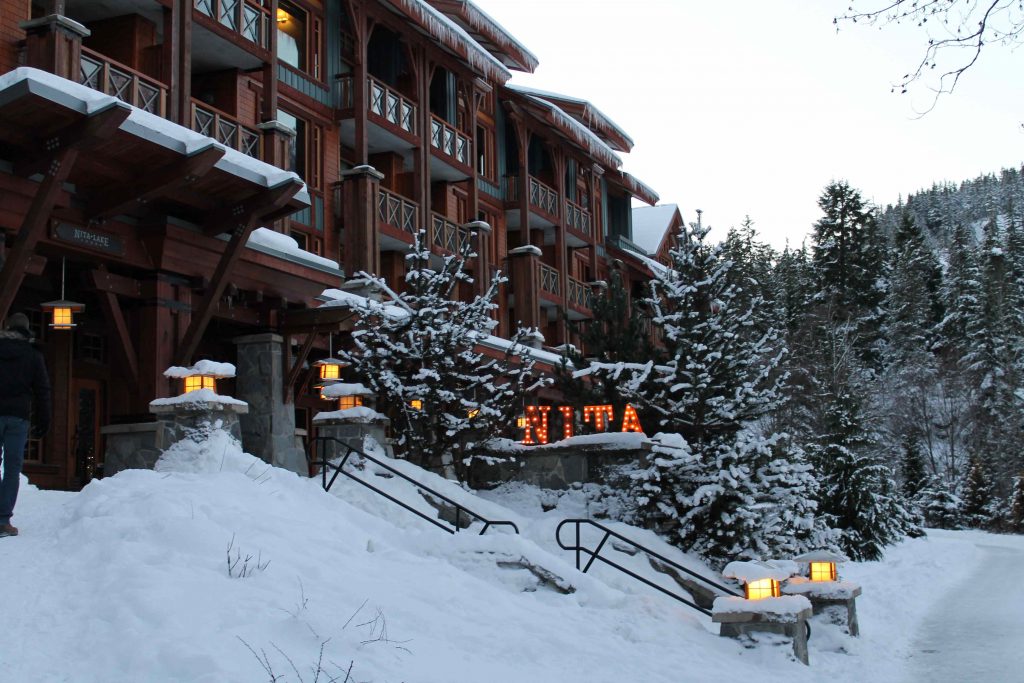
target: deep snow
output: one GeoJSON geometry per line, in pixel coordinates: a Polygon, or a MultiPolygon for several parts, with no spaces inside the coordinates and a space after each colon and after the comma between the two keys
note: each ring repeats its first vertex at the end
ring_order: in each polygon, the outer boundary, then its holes
{"type": "MultiPolygon", "coordinates": [[[[398,468],[492,519],[512,519],[524,533],[517,537],[499,529],[480,537],[472,530],[452,537],[343,477],[328,494],[317,483],[271,467],[241,452],[220,432],[207,445],[180,448],[161,462],[159,471],[126,471],[70,494],[25,487],[14,518],[23,535],[0,540],[0,576],[4,582],[0,611],[0,681],[14,683],[44,681],[251,682],[271,680],[252,651],[265,654],[279,681],[299,681],[289,659],[308,683],[322,645],[325,668],[335,675],[351,667],[351,681],[436,683],[762,681],[912,681],[919,659],[918,628],[952,588],[971,577],[988,553],[975,545],[981,534],[939,533],[892,548],[884,562],[847,564],[840,572],[865,588],[858,603],[863,637],[853,640],[835,626],[817,622],[810,644],[810,669],[794,662],[788,645],[746,647],[718,636],[707,618],[604,566],[579,575],[569,555],[554,544],[554,528],[565,517],[586,516],[592,506],[581,492],[543,493],[528,486],[510,486],[477,498],[456,485],[400,462],[398,468]],[[528,570],[498,566],[521,557],[556,574],[577,589],[568,596],[542,587],[528,570]]],[[[611,523],[616,530],[687,566],[709,571],[646,531],[611,523]]],[[[362,475],[425,511],[433,510],[409,484],[366,470],[362,475]]],[[[641,558],[612,550],[618,561],[659,578],[641,558]]],[[[1005,576],[987,589],[1008,590],[1005,576]]],[[[1020,538],[998,540],[1023,550],[1020,538]]]]}

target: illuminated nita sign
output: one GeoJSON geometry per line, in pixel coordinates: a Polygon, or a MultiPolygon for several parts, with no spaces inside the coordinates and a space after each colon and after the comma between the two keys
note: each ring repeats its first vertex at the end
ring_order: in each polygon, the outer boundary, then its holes
{"type": "MultiPolygon", "coordinates": [[[[525,445],[540,445],[550,443],[549,415],[553,406],[535,405],[526,407],[524,417],[519,418],[517,426],[525,430],[521,443],[525,445]]],[[[610,423],[615,420],[613,405],[590,405],[583,408],[583,423],[592,425],[595,432],[606,432],[610,423]]],[[[560,439],[566,439],[573,436],[575,409],[571,406],[558,406],[557,411],[561,414],[563,427],[560,439]]],[[[624,410],[621,432],[643,432],[636,410],[628,403],[624,410]]]]}

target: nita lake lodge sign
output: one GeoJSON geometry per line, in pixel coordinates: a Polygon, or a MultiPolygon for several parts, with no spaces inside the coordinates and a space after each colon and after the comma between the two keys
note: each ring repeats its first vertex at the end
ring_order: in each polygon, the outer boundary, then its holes
{"type": "Polygon", "coordinates": [[[58,223],[54,232],[57,239],[83,247],[115,255],[124,255],[124,242],[118,237],[98,232],[63,222],[58,223]]]}
{"type": "MultiPolygon", "coordinates": [[[[523,430],[522,445],[541,445],[574,436],[574,428],[576,420],[576,409],[572,406],[531,405],[525,407],[525,414],[517,419],[517,427],[523,430]]],[[[613,405],[588,405],[583,407],[582,423],[596,433],[607,432],[615,419],[615,411],[613,405]]],[[[624,408],[620,432],[643,432],[636,410],[628,403],[624,408]]]]}

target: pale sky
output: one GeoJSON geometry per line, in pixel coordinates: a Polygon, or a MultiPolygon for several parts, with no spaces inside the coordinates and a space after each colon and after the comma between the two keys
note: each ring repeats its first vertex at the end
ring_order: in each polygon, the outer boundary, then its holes
{"type": "Polygon", "coordinates": [[[883,206],[936,181],[959,181],[1024,162],[1024,90],[1020,86],[1024,54],[991,45],[951,95],[941,97],[936,108],[922,118],[915,114],[932,102],[931,94],[923,88],[908,95],[891,94],[890,84],[917,63],[924,37],[905,27],[844,26],[838,35],[831,20],[850,0],[473,0],[528,47],[541,61],[535,75],[514,73],[513,82],[588,99],[631,134],[635,150],[624,157],[624,168],[658,191],[662,203],[678,203],[687,222],[695,220],[698,208],[718,238],[749,214],[763,237],[776,246],[800,243],[820,214],[816,199],[831,179],[846,179],[868,199],[883,206]]]}

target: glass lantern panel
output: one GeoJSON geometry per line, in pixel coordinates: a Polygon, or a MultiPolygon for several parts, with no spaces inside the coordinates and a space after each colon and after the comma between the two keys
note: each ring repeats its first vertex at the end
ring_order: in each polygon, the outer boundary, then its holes
{"type": "Polygon", "coordinates": [[[746,585],[747,593],[747,599],[752,600],[758,600],[767,598],[780,596],[780,586],[778,581],[771,579],[761,579],[763,580],[752,581],[746,585]]]}
{"type": "Polygon", "coordinates": [[[828,562],[810,562],[810,577],[812,581],[834,581],[836,577],[835,564],[828,562]]]}

